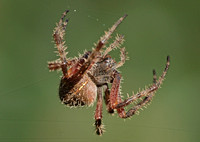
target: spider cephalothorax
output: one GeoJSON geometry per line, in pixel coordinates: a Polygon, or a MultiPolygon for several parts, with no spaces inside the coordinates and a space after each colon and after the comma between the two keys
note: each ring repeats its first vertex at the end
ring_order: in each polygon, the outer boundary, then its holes
{"type": "Polygon", "coordinates": [[[96,133],[101,136],[103,132],[102,123],[102,114],[103,92],[107,111],[112,114],[116,110],[120,118],[126,118],[130,117],[136,113],[140,109],[144,106],[151,101],[157,89],[160,88],[169,67],[169,55],[167,58],[167,63],[162,75],[157,79],[156,74],[154,69],[153,71],[153,83],[147,88],[135,94],[133,94],[125,100],[122,100],[120,94],[120,86],[121,76],[117,69],[122,66],[125,62],[126,58],[126,54],[125,48],[120,48],[121,54],[121,60],[117,62],[108,54],[112,49],[120,47],[124,40],[124,35],[117,35],[114,41],[106,48],[105,45],[110,38],[112,34],[118,26],[127,16],[126,14],[118,20],[105,34],[103,37],[101,37],[96,46],[92,51],[86,51],[83,55],[78,58],[71,59],[66,57],[67,52],[64,51],[68,48],[66,47],[64,39],[65,29],[68,23],[68,19],[64,20],[65,16],[70,11],[66,10],[63,14],[59,22],[56,26],[54,30],[53,35],[54,41],[60,58],[58,60],[48,63],[49,70],[54,70],[61,69],[63,74],[60,84],[59,89],[59,95],[61,102],[69,106],[89,106],[93,105],[97,98],[97,104],[95,114],[95,121],[96,133]],[[124,107],[138,100],[138,99],[142,99],[137,104],[133,106],[126,112],[124,107]],[[109,88],[109,84],[111,84],[111,91],[109,88]]]}

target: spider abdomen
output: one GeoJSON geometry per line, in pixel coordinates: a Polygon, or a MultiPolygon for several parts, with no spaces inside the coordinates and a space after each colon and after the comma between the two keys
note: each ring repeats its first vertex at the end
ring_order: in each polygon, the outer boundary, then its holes
{"type": "Polygon", "coordinates": [[[85,105],[90,106],[95,102],[97,94],[97,88],[96,86],[90,78],[86,75],[84,75],[82,79],[76,84],[72,87],[69,87],[74,83],[68,83],[67,80],[62,79],[60,84],[59,93],[60,98],[62,102],[68,106],[81,106],[85,105]]]}

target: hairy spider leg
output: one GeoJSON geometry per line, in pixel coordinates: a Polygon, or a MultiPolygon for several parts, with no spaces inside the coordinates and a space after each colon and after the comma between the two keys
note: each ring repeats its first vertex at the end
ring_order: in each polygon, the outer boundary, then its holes
{"type": "MultiPolygon", "coordinates": [[[[60,60],[55,60],[57,61],[52,61],[48,62],[48,67],[50,71],[52,71],[57,70],[61,68],[62,64],[60,60]]],[[[67,67],[73,66],[76,62],[77,64],[77,59],[75,58],[73,59],[68,60],[70,59],[68,59],[67,63],[67,67]]]]}
{"type": "Polygon", "coordinates": [[[154,83],[148,88],[138,93],[137,94],[130,97],[122,102],[119,93],[119,87],[120,79],[119,76],[117,76],[119,79],[115,78],[114,81],[119,80],[113,83],[112,87],[113,91],[111,89],[110,101],[111,99],[111,105],[113,109],[117,109],[118,113],[121,118],[126,118],[131,116],[134,115],[137,110],[143,106],[148,102],[149,102],[158,88],[160,88],[161,85],[164,79],[169,68],[170,63],[170,59],[168,55],[167,58],[167,62],[164,70],[162,75],[160,76],[158,80],[155,81],[156,77],[155,72],[153,73],[154,77],[153,79],[154,83]],[[137,105],[128,110],[129,111],[125,113],[124,108],[126,106],[140,98],[142,97],[145,97],[141,102],[137,105]],[[118,110],[121,109],[121,111],[118,110]],[[148,97],[145,96],[150,96],[148,97]]]}
{"type": "Polygon", "coordinates": [[[55,65],[55,69],[57,69],[59,65],[62,69],[63,75],[66,76],[67,74],[67,63],[66,54],[68,53],[64,51],[67,49],[67,46],[63,45],[65,44],[65,42],[63,38],[65,34],[65,30],[68,22],[68,19],[64,20],[64,19],[66,15],[69,11],[70,10],[66,10],[62,15],[59,22],[57,23],[53,33],[53,36],[56,47],[58,51],[58,53],[60,57],[60,63],[51,63],[51,67],[54,67],[55,65]]]}
{"type": "Polygon", "coordinates": [[[125,15],[119,19],[108,31],[109,32],[105,32],[105,35],[102,37],[100,39],[95,49],[93,49],[93,50],[89,55],[88,59],[84,60],[82,63],[76,64],[73,66],[72,67],[72,68],[76,68],[77,70],[77,66],[79,66],[78,70],[72,74],[73,75],[67,77],[69,80],[72,79],[74,80],[74,83],[78,83],[76,82],[79,81],[86,72],[87,70],[91,69],[96,62],[98,62],[99,58],[97,58],[99,54],[100,57],[100,51],[103,47],[104,45],[111,36],[111,35],[116,29],[119,25],[127,16],[128,15],[125,15]]]}
{"type": "Polygon", "coordinates": [[[105,56],[108,55],[109,52],[116,48],[119,48],[121,44],[122,45],[124,41],[124,35],[118,35],[115,37],[115,41],[114,39],[113,43],[110,44],[108,48],[107,47],[103,54],[103,58],[107,57],[105,56]]]}
{"type": "MultiPolygon", "coordinates": [[[[112,85],[110,95],[110,101],[111,107],[112,109],[116,109],[115,106],[121,102],[122,102],[120,95],[120,86],[121,78],[121,74],[119,74],[116,70],[114,74],[114,79],[112,85]]],[[[117,108],[117,112],[120,117],[123,117],[125,115],[125,111],[123,107],[119,108],[117,108]]]]}
{"type": "Polygon", "coordinates": [[[110,101],[109,98],[110,92],[108,88],[108,84],[106,83],[105,83],[108,79],[109,76],[101,76],[102,79],[100,81],[95,79],[89,72],[88,75],[97,86],[97,102],[95,114],[95,122],[96,134],[98,135],[102,135],[103,133],[102,116],[102,88],[104,91],[105,95],[104,97],[106,105],[107,111],[110,113],[114,113],[114,111],[111,107],[110,105],[110,101]]]}
{"type": "Polygon", "coordinates": [[[100,42],[103,44],[105,44],[108,40],[108,38],[109,40],[111,35],[119,25],[128,15],[126,14],[118,20],[108,31],[109,32],[105,32],[105,34],[102,38],[101,36],[100,42]]]}
{"type": "MultiPolygon", "coordinates": [[[[123,44],[124,40],[124,36],[122,35],[117,35],[115,38],[114,42],[110,44],[108,48],[107,48],[103,54],[103,58],[105,58],[110,55],[107,54],[114,49],[117,48],[118,48],[123,44]]],[[[120,53],[121,51],[120,58],[121,59],[114,67],[112,67],[116,69],[120,67],[124,64],[126,59],[127,59],[126,57],[127,53],[125,49],[125,47],[121,48],[120,49],[120,53]]]]}
{"type": "Polygon", "coordinates": [[[116,64],[114,68],[116,68],[116,69],[122,66],[124,65],[122,64],[124,64],[126,60],[126,56],[127,52],[125,51],[125,47],[123,48],[121,48],[120,51],[121,52],[120,57],[121,60],[116,64]]]}
{"type": "Polygon", "coordinates": [[[126,14],[120,18],[110,29],[109,28],[107,32],[106,30],[104,36],[102,36],[96,46],[96,48],[95,48],[90,56],[90,59],[89,57],[88,62],[91,62],[91,64],[89,68],[90,70],[94,64],[100,60],[97,58],[95,59],[97,60],[94,60],[97,55],[100,54],[100,48],[101,50],[106,43],[111,37],[112,34],[116,29],[128,15],[126,14]]]}
{"type": "Polygon", "coordinates": [[[98,135],[102,135],[103,133],[102,118],[102,108],[103,104],[102,101],[103,103],[102,94],[102,87],[98,87],[97,90],[97,102],[95,114],[95,120],[96,134],[98,135]]]}
{"type": "Polygon", "coordinates": [[[108,85],[109,84],[107,84],[103,86],[104,94],[105,94],[104,97],[105,102],[106,106],[106,108],[107,112],[111,114],[115,112],[114,111],[111,107],[110,98],[110,91],[108,85]]]}
{"type": "Polygon", "coordinates": [[[103,86],[99,87],[98,88],[97,101],[98,99],[95,113],[95,120],[96,134],[101,135],[103,134],[104,126],[103,128],[102,119],[102,88],[103,88],[105,95],[104,97],[106,105],[106,108],[109,114],[110,112],[111,114],[115,112],[114,111],[111,107],[110,98],[109,99],[110,94],[109,87],[108,89],[108,84],[104,84],[103,86]]]}
{"type": "MultiPolygon", "coordinates": [[[[153,93],[146,94],[148,95],[144,97],[141,102],[138,103],[130,109],[128,111],[126,114],[125,118],[132,116],[140,109],[145,106],[147,105],[145,104],[148,104],[152,99],[155,93],[156,92],[151,92],[153,93]]],[[[156,85],[157,75],[156,77],[156,72],[157,71],[153,70],[153,84],[156,85]]]]}
{"type": "Polygon", "coordinates": [[[55,60],[57,61],[52,61],[48,62],[48,67],[50,71],[54,71],[60,69],[62,64],[60,61],[61,60],[55,60]]]}

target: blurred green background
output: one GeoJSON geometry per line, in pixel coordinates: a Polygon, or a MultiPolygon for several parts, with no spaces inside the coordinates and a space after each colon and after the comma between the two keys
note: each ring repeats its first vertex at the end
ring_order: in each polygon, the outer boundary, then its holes
{"type": "MultiPolygon", "coordinates": [[[[157,0],[125,0],[121,1],[111,0],[60,0],[56,1],[52,0],[0,0],[0,114],[0,142],[34,142],[53,141],[58,142],[81,141],[94,142],[92,141],[139,142],[196,142],[200,141],[199,133],[200,119],[199,103],[200,95],[199,78],[200,80],[200,59],[199,55],[200,51],[199,43],[200,31],[200,1],[196,0],[187,1],[173,0],[167,0],[163,1],[157,0]],[[162,88],[158,91],[151,104],[148,108],[131,118],[125,121],[116,115],[112,116],[107,113],[104,104],[103,121],[106,128],[106,132],[101,138],[95,135],[93,126],[94,120],[93,118],[95,107],[72,109],[66,107],[60,103],[58,96],[58,89],[61,73],[53,72],[49,73],[46,62],[56,59],[54,45],[52,42],[52,31],[56,23],[65,9],[72,10],[69,14],[70,22],[67,28],[66,38],[69,53],[68,56],[73,57],[79,53],[83,53],[84,49],[90,50],[95,42],[103,35],[103,31],[107,30],[117,19],[126,13],[129,15],[116,31],[125,35],[126,42],[124,44],[130,58],[120,70],[124,78],[122,86],[123,95],[130,94],[134,90],[135,92],[152,82],[152,69],[155,68],[159,76],[162,72],[166,61],[166,56],[170,54],[171,60],[171,67],[162,88]]],[[[119,58],[120,50],[116,50],[110,53],[117,61],[119,58]]]]}

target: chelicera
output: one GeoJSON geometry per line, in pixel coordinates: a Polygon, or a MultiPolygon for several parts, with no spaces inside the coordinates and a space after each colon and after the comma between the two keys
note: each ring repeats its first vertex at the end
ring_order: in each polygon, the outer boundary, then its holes
{"type": "Polygon", "coordinates": [[[62,71],[62,77],[60,82],[59,91],[59,96],[62,103],[66,105],[71,107],[86,106],[92,106],[97,99],[95,115],[95,124],[96,134],[102,135],[103,131],[102,118],[102,111],[103,97],[105,102],[107,111],[111,114],[116,111],[120,118],[126,118],[130,117],[136,113],[140,109],[150,102],[152,98],[157,90],[161,85],[165,77],[170,64],[169,60],[169,56],[167,56],[167,62],[164,70],[161,76],[157,79],[155,70],[153,70],[153,82],[150,86],[135,94],[133,93],[131,96],[124,100],[121,99],[120,93],[120,89],[121,75],[118,70],[125,62],[127,53],[124,48],[121,48],[120,47],[124,40],[124,35],[117,35],[112,43],[105,47],[111,37],[111,35],[119,25],[127,16],[126,14],[118,20],[100,39],[95,46],[97,46],[91,51],[87,51],[81,56],[77,58],[66,58],[67,52],[65,51],[67,47],[64,40],[65,30],[68,23],[68,19],[65,19],[66,14],[70,11],[66,10],[62,15],[61,20],[57,23],[53,32],[53,36],[56,47],[60,58],[55,61],[48,63],[48,67],[50,71],[61,69],[62,71]],[[121,60],[117,63],[108,53],[115,48],[120,48],[121,55],[120,54],[121,60]],[[130,104],[138,102],[127,111],[125,111],[124,107],[130,104]],[[109,89],[109,84],[111,84],[111,89],[109,89]]]}

